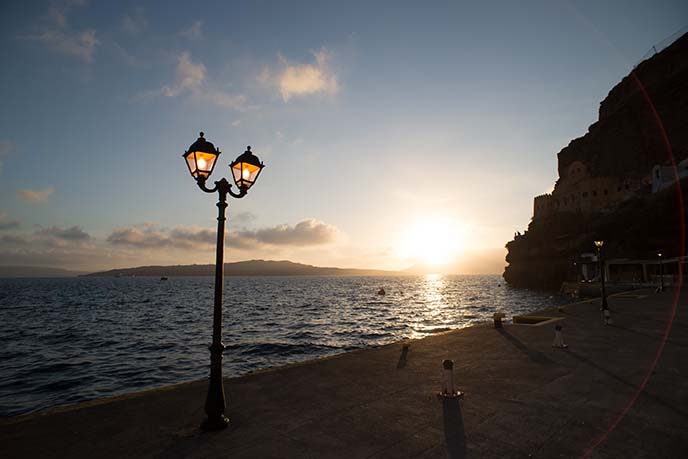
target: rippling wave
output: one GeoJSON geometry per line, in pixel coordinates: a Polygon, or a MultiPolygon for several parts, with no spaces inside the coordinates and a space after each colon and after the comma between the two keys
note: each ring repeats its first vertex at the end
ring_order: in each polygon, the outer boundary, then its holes
{"type": "MultiPolygon", "coordinates": [[[[60,405],[203,378],[208,372],[213,300],[213,278],[170,278],[166,283],[154,278],[66,278],[62,279],[0,279],[0,412],[0,416],[11,416],[60,405]]],[[[496,309],[515,314],[565,303],[567,299],[542,293],[513,289],[505,285],[500,276],[406,276],[402,277],[274,277],[226,278],[222,336],[227,347],[223,364],[225,376],[236,376],[258,369],[326,356],[354,349],[381,345],[407,338],[419,338],[488,320],[496,309]],[[380,296],[375,293],[383,286],[388,294],[380,296]]]]}

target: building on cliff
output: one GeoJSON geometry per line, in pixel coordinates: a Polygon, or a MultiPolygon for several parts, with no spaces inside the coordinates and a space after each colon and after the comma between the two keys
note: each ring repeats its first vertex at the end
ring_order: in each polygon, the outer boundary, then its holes
{"type": "MultiPolygon", "coordinates": [[[[532,288],[559,288],[563,281],[577,279],[575,264],[581,254],[593,250],[592,241],[604,238],[608,260],[650,260],[660,249],[668,258],[685,257],[685,242],[688,236],[688,130],[685,123],[688,118],[688,33],[685,33],[639,64],[614,87],[600,104],[597,119],[582,137],[574,139],[557,154],[558,178],[551,193],[534,197],[533,217],[526,231],[507,243],[506,266],[503,277],[512,286],[532,288]]],[[[653,274],[625,261],[619,263],[619,273],[611,272],[611,279],[631,277],[646,280],[653,274]]],[[[678,263],[677,275],[685,273],[684,263],[678,263]]]]}
{"type": "Polygon", "coordinates": [[[607,176],[595,177],[591,176],[587,165],[581,161],[573,161],[565,170],[565,174],[558,180],[552,193],[538,196],[534,198],[533,219],[537,219],[561,212],[578,212],[585,213],[611,211],[622,202],[647,191],[649,176],[640,178],[607,176]]]}
{"type": "Polygon", "coordinates": [[[585,213],[602,212],[611,212],[624,201],[650,193],[654,194],[671,186],[682,179],[688,176],[688,157],[676,166],[655,165],[647,175],[640,177],[616,177],[612,176],[594,177],[590,176],[587,165],[580,161],[574,161],[568,167],[564,176],[559,179],[552,193],[540,195],[534,198],[533,211],[533,219],[541,218],[564,211],[585,213]]]}

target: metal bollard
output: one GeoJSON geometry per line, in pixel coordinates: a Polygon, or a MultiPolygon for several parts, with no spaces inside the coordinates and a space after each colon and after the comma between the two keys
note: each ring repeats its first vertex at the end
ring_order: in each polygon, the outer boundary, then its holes
{"type": "Polygon", "coordinates": [[[454,388],[453,361],[448,359],[443,360],[443,376],[444,382],[442,391],[438,393],[438,396],[444,398],[455,398],[464,396],[462,392],[458,391],[454,388]]]}
{"type": "Polygon", "coordinates": [[[562,326],[560,325],[556,325],[555,328],[555,332],[554,339],[552,345],[552,347],[559,348],[567,348],[568,346],[564,343],[562,333],[562,326]]]}
{"type": "Polygon", "coordinates": [[[502,320],[505,316],[505,314],[503,313],[494,313],[493,316],[494,323],[494,327],[495,329],[502,328],[502,320]]]}
{"type": "Polygon", "coordinates": [[[603,312],[603,321],[604,325],[611,325],[612,323],[612,322],[609,309],[604,309],[603,312]]]}

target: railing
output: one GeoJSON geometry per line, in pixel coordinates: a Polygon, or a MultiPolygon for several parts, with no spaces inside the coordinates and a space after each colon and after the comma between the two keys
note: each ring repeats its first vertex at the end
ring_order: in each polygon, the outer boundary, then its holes
{"type": "Polygon", "coordinates": [[[688,32],[688,24],[677,31],[656,43],[649,49],[633,67],[635,69],[639,64],[653,56],[657,54],[672,44],[677,39],[684,34],[688,32]]]}

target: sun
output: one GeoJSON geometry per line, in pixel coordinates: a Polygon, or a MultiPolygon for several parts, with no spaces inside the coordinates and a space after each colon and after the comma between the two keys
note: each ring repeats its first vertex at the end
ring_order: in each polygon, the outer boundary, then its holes
{"type": "Polygon", "coordinates": [[[452,219],[440,217],[426,217],[418,219],[408,226],[408,230],[404,232],[401,243],[402,257],[411,258],[414,262],[434,266],[444,265],[454,260],[460,252],[462,248],[463,233],[459,224],[452,219]]]}

